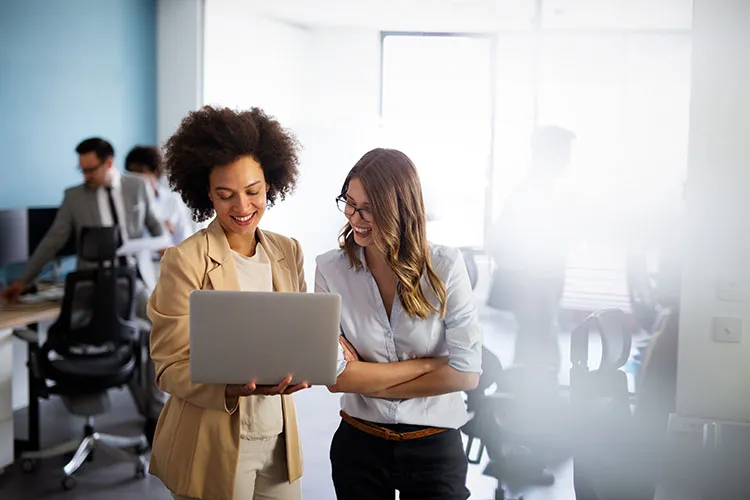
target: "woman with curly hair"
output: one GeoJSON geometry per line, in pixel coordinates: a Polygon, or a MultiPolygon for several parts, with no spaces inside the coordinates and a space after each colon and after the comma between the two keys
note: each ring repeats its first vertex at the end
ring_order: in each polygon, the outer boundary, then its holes
{"type": "Polygon", "coordinates": [[[317,258],[315,290],[342,295],[340,352],[337,382],[329,390],[341,393],[341,423],[333,438],[330,451],[333,480],[338,500],[393,499],[397,489],[402,499],[424,498],[464,500],[470,496],[465,485],[468,465],[458,428],[469,420],[461,392],[476,388],[481,370],[482,335],[467,269],[458,250],[428,243],[426,236],[426,217],[419,178],[415,166],[404,153],[390,149],[375,149],[364,155],[350,171],[335,202],[348,220],[340,236],[340,247],[317,258]]]}
{"type": "Polygon", "coordinates": [[[302,252],[296,240],[257,228],[267,208],[293,191],[298,174],[298,144],[292,134],[258,108],[240,112],[207,106],[188,115],[165,145],[167,175],[174,190],[180,194],[198,222],[215,217],[209,226],[167,251],[162,258],[160,278],[149,302],[148,313],[152,326],[150,346],[158,387],[170,395],[157,423],[149,471],[161,479],[176,499],[241,500],[257,498],[293,500],[300,499],[301,453],[292,393],[306,387],[304,383],[290,387],[291,375],[277,386],[200,384],[191,382],[189,364],[189,294],[195,289],[306,292],[302,252]]]}

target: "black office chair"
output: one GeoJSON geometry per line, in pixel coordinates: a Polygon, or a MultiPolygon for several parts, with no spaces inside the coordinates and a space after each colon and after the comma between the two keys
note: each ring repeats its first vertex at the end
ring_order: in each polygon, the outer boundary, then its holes
{"type": "Polygon", "coordinates": [[[606,309],[592,314],[571,333],[571,355],[570,387],[573,422],[573,437],[574,487],[577,500],[603,500],[616,499],[639,500],[654,499],[654,486],[651,477],[655,462],[649,459],[650,444],[647,437],[635,423],[631,411],[631,405],[634,401],[628,387],[627,376],[622,369],[629,357],[632,339],[630,326],[626,315],[618,309],[606,309]],[[589,369],[589,340],[594,332],[600,336],[602,347],[601,360],[597,368],[589,369]]]}
{"type": "Polygon", "coordinates": [[[69,412],[86,418],[83,440],[75,439],[45,450],[22,453],[22,470],[29,471],[35,469],[35,460],[74,453],[72,458],[63,468],[63,487],[68,490],[76,485],[73,475],[92,454],[95,449],[100,449],[118,459],[135,463],[137,476],[145,477],[147,466],[145,455],[148,445],[145,436],[122,437],[96,432],[94,428],[94,417],[109,411],[110,403],[107,390],[127,385],[142,363],[138,328],[134,320],[136,274],[132,268],[115,266],[116,232],[111,228],[84,228],[80,237],[79,258],[97,263],[97,268],[73,272],[67,276],[61,314],[55,324],[50,327],[46,342],[40,347],[38,342],[30,342],[30,374],[42,397],[59,396],[69,412]]]}
{"type": "Polygon", "coordinates": [[[566,427],[563,405],[558,388],[556,373],[519,366],[503,369],[501,362],[495,354],[483,346],[482,357],[483,371],[476,389],[466,392],[466,402],[471,418],[461,429],[468,438],[465,451],[470,463],[479,465],[486,449],[489,461],[483,473],[499,481],[495,493],[495,500],[507,500],[503,483],[521,486],[548,486],[554,483],[554,475],[545,469],[552,453],[565,446],[559,438],[567,433],[550,425],[550,415],[554,415],[561,427],[566,427]]]}

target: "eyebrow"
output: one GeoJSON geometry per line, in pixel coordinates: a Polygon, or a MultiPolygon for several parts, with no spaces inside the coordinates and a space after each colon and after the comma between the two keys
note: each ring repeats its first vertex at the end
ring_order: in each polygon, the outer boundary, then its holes
{"type": "MultiPolygon", "coordinates": [[[[243,188],[243,189],[247,189],[256,185],[262,182],[261,180],[257,180],[252,182],[243,188]]],[[[227,187],[219,186],[214,189],[219,190],[231,191],[233,190],[227,187]]]]}
{"type": "MultiPolygon", "coordinates": [[[[356,204],[356,201],[348,194],[345,196],[347,201],[356,204]]],[[[370,203],[368,202],[364,202],[363,205],[363,207],[369,207],[370,205],[370,203]]]]}

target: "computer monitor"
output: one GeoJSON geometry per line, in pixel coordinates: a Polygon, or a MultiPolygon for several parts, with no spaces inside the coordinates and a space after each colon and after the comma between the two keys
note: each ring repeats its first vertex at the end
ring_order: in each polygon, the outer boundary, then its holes
{"type": "MultiPolygon", "coordinates": [[[[52,225],[58,212],[59,207],[35,207],[28,209],[28,251],[30,256],[34,252],[52,225]]],[[[76,235],[72,233],[67,243],[60,249],[56,255],[58,257],[76,256],[76,235]]]]}
{"type": "Polygon", "coordinates": [[[6,210],[0,211],[0,267],[11,263],[22,262],[28,259],[29,251],[27,235],[28,233],[28,218],[26,209],[19,209],[15,210],[6,210]]]}

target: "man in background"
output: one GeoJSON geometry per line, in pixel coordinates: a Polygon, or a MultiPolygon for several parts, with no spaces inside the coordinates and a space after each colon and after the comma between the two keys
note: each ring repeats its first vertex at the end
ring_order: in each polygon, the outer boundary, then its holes
{"type": "Polygon", "coordinates": [[[568,242],[571,231],[570,197],[561,182],[571,159],[571,145],[576,136],[570,131],[554,125],[537,128],[531,140],[532,163],[529,175],[509,197],[491,233],[490,252],[496,265],[489,305],[513,311],[518,327],[516,336],[514,364],[543,367],[558,371],[561,363],[559,344],[555,327],[558,308],[562,297],[568,253],[568,242]]]}
{"type": "Polygon", "coordinates": [[[189,211],[178,195],[169,189],[162,180],[162,157],[158,148],[151,146],[135,146],[128,154],[125,161],[125,169],[129,172],[144,175],[153,193],[157,214],[161,218],[170,234],[173,244],[179,243],[194,233],[194,229],[189,211]]]}
{"type": "MultiPolygon", "coordinates": [[[[153,237],[160,237],[166,233],[156,213],[151,191],[143,177],[121,172],[113,166],[114,150],[109,141],[96,137],[84,140],[75,148],[84,182],[65,191],[63,202],[52,225],[30,258],[19,279],[6,288],[1,295],[9,302],[16,302],[22,293],[73,235],[77,239],[83,227],[118,226],[122,242],[142,238],[147,232],[153,237]]],[[[134,377],[130,388],[142,414],[146,417],[146,435],[150,439],[165,400],[164,394],[155,386],[153,364],[149,358],[147,369],[147,380],[144,386],[138,386],[139,377],[134,377]]],[[[150,293],[148,287],[139,278],[136,288],[136,316],[147,321],[146,308],[150,293]]],[[[78,267],[83,268],[93,265],[78,258],[78,267]]]]}

